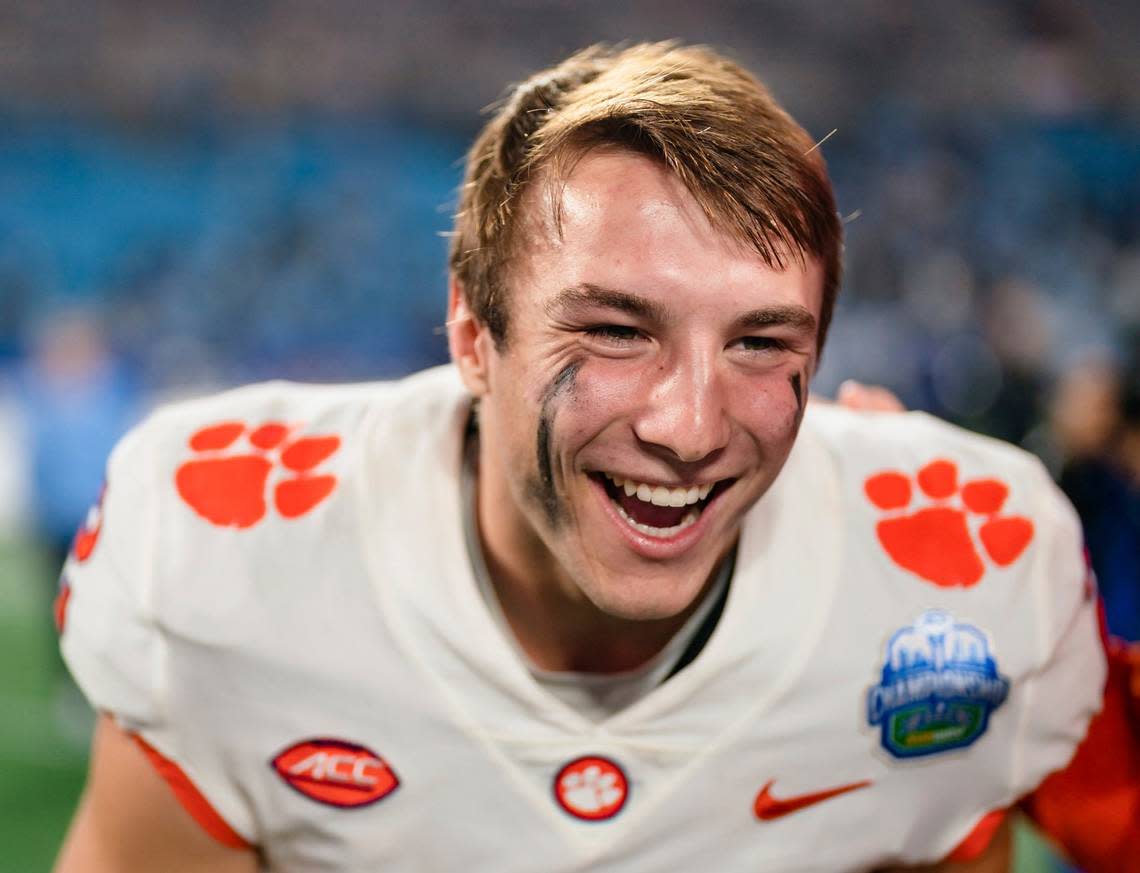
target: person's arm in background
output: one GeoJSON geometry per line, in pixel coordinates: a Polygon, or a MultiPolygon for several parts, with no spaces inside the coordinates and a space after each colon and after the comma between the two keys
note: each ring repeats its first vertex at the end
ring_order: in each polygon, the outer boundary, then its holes
{"type": "Polygon", "coordinates": [[[93,738],[87,785],[54,868],[56,873],[253,873],[260,868],[255,850],[229,847],[211,837],[183,806],[132,737],[126,733],[108,716],[100,715],[93,738]]]}
{"type": "MultiPolygon", "coordinates": [[[[847,380],[840,385],[836,397],[835,404],[858,411],[893,412],[905,412],[906,408],[899,398],[891,390],[878,386],[867,385],[853,380],[847,380]]],[[[812,395],[813,400],[820,401],[818,397],[812,395]]]]}

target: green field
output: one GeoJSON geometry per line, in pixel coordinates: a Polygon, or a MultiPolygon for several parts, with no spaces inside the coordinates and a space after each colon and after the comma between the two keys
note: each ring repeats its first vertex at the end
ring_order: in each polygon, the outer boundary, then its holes
{"type": "MultiPolygon", "coordinates": [[[[48,617],[50,594],[47,585],[51,574],[44,559],[25,544],[0,541],[0,847],[0,873],[38,873],[49,870],[82,784],[85,767],[85,739],[92,717],[72,687],[63,679],[62,668],[54,651],[54,637],[48,617]]],[[[1016,834],[1017,856],[1016,873],[1044,873],[1064,869],[1053,863],[1046,847],[1024,826],[1016,834]]]]}
{"type": "Polygon", "coordinates": [[[90,715],[81,704],[77,693],[64,682],[62,668],[53,652],[53,633],[45,612],[50,599],[50,569],[35,551],[19,544],[0,542],[0,812],[0,872],[5,873],[35,873],[49,870],[82,783],[85,766],[85,744],[83,736],[89,728],[90,715]]]}

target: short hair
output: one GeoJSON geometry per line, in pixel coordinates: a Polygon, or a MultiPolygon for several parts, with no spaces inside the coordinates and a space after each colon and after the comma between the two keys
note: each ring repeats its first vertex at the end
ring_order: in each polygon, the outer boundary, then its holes
{"type": "Polygon", "coordinates": [[[759,81],[740,66],[709,49],[666,42],[617,47],[594,45],[516,85],[478,136],[469,151],[448,262],[474,317],[487,326],[497,345],[505,344],[508,330],[506,286],[508,264],[519,243],[520,205],[527,184],[544,170],[566,168],[591,149],[611,144],[657,158],[680,179],[713,225],[755,251],[773,268],[785,269],[789,255],[802,261],[805,253],[821,261],[824,277],[818,345],[822,349],[838,290],[841,270],[842,228],[825,164],[812,138],[776,101],[759,81]]]}

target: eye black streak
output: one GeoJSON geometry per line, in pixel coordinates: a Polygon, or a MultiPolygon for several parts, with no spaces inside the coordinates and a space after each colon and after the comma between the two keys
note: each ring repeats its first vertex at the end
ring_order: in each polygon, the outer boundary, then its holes
{"type": "Polygon", "coordinates": [[[803,379],[802,374],[797,371],[789,376],[789,381],[796,399],[797,407],[797,422],[802,417],[804,410],[804,402],[803,379]]]}
{"type": "Polygon", "coordinates": [[[539,480],[532,484],[532,493],[542,506],[551,527],[559,527],[562,514],[553,479],[553,457],[550,445],[550,439],[555,402],[560,395],[573,388],[575,379],[581,366],[581,362],[572,362],[562,369],[549,385],[544,393],[536,435],[536,456],[539,480]]]}

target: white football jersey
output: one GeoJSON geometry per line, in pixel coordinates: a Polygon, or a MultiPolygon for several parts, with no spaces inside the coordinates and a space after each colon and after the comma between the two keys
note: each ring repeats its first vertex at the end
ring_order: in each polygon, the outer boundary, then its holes
{"type": "Polygon", "coordinates": [[[266,383],[163,409],[123,440],[110,459],[104,500],[79,536],[68,567],[63,653],[87,696],[183,771],[234,833],[263,850],[271,871],[326,871],[842,871],[942,859],[991,812],[1008,806],[1069,760],[1099,703],[1105,668],[1075,515],[1036,461],[1020,450],[917,414],[862,414],[828,407],[811,409],[784,472],[745,519],[726,607],[710,639],[690,665],[630,706],[599,722],[584,717],[536,683],[480,596],[464,541],[459,478],[469,402],[453,369],[441,367],[395,383],[337,387],[266,383]]]}

